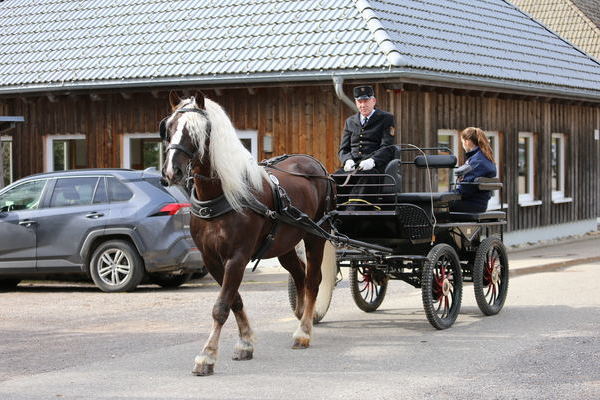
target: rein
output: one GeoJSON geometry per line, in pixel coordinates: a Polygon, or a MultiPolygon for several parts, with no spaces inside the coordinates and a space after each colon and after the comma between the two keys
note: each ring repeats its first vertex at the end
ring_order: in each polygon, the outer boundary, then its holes
{"type": "Polygon", "coordinates": [[[285,154],[271,159],[265,160],[260,162],[259,165],[262,166],[292,175],[297,176],[308,178],[325,179],[335,184],[335,180],[330,176],[322,165],[320,161],[313,157],[309,155],[305,154],[298,154],[293,156],[301,156],[305,157],[310,158],[318,162],[318,163],[323,169],[323,170],[327,175],[304,174],[291,171],[276,166],[274,165],[278,163],[292,156],[292,155],[285,154]]]}

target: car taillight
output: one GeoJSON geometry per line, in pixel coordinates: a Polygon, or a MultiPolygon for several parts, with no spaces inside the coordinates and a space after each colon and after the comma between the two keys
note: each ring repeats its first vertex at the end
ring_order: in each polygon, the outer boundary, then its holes
{"type": "Polygon", "coordinates": [[[181,214],[189,212],[191,204],[189,203],[170,203],[161,208],[158,212],[152,215],[153,216],[170,215],[181,214]]]}

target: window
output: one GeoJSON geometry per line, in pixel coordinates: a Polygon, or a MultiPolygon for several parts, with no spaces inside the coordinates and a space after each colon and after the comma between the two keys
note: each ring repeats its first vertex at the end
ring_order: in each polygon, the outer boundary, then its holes
{"type": "Polygon", "coordinates": [[[0,139],[2,155],[2,167],[0,177],[2,180],[0,187],[6,186],[13,182],[13,161],[12,157],[13,151],[13,146],[12,137],[8,136],[2,136],[0,139]]]}
{"type": "Polygon", "coordinates": [[[57,180],[50,202],[50,207],[59,207],[83,205],[87,205],[91,204],[95,189],[97,185],[98,179],[97,177],[76,177],[74,178],[62,178],[57,180]]]}
{"type": "MultiPolygon", "coordinates": [[[[454,130],[438,130],[438,143],[437,147],[447,147],[451,152],[440,152],[440,154],[454,154],[458,160],[459,148],[459,144],[458,131],[454,130]]],[[[451,190],[452,184],[455,183],[455,177],[451,169],[441,168],[437,169],[438,183],[438,191],[447,191],[451,190]]]]}
{"type": "Polygon", "coordinates": [[[251,153],[255,160],[258,160],[258,135],[257,131],[247,130],[242,131],[236,130],[237,135],[240,140],[244,146],[251,153]]]}
{"type": "Polygon", "coordinates": [[[553,201],[568,200],[565,196],[565,186],[566,140],[566,135],[559,133],[553,133],[551,141],[551,176],[552,198],[553,201]]]}
{"type": "Polygon", "coordinates": [[[123,168],[140,169],[145,169],[150,167],[154,167],[160,170],[164,162],[164,151],[162,143],[158,133],[140,133],[138,134],[125,134],[123,137],[123,155],[122,164],[123,168]]]}
{"type": "Polygon", "coordinates": [[[88,168],[87,145],[84,135],[59,135],[47,137],[46,158],[46,171],[53,171],[88,168]]]}
{"type": "MultiPolygon", "coordinates": [[[[487,136],[489,140],[493,155],[496,166],[497,173],[497,177],[500,177],[501,166],[500,151],[500,133],[493,131],[487,131],[487,136]]],[[[500,192],[500,190],[493,191],[492,196],[488,204],[488,209],[498,209],[501,205],[500,192]]]]}
{"type": "Polygon", "coordinates": [[[110,202],[114,202],[125,201],[129,200],[133,195],[133,194],[126,185],[116,179],[117,178],[109,177],[108,180],[108,197],[110,202]]]}
{"type": "Polygon", "coordinates": [[[534,176],[535,178],[534,169],[534,135],[531,133],[520,132],[518,138],[518,185],[519,203],[523,205],[533,205],[534,197],[534,176]]]}
{"type": "Polygon", "coordinates": [[[39,205],[39,203],[46,180],[37,180],[35,181],[30,181],[19,185],[7,191],[0,196],[0,211],[26,210],[37,209],[39,205]]]}

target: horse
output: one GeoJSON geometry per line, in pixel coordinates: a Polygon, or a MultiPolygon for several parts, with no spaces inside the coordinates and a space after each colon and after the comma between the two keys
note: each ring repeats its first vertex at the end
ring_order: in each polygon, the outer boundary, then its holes
{"type": "Polygon", "coordinates": [[[275,230],[276,221],[268,211],[264,214],[256,212],[247,205],[258,202],[273,210],[276,201],[273,195],[276,182],[283,189],[295,207],[313,220],[321,218],[335,206],[335,185],[331,184],[327,171],[319,161],[307,155],[293,155],[287,157],[274,168],[260,167],[238,138],[232,123],[224,110],[215,102],[203,96],[182,99],[170,97],[172,114],[161,122],[161,137],[166,147],[165,161],[162,170],[163,179],[170,185],[185,185],[186,181],[193,182],[191,190],[192,203],[211,204],[217,209],[216,214],[207,216],[192,211],[190,226],[191,235],[202,254],[207,269],[221,287],[212,311],[213,323],[209,336],[200,354],[195,357],[192,373],[201,376],[213,374],[216,361],[221,330],[232,310],[239,328],[239,337],[234,349],[233,360],[250,360],[253,356],[255,339],[239,291],[245,268],[252,258],[267,258],[278,257],[279,262],[292,275],[296,288],[296,305],[294,311],[299,323],[293,335],[292,349],[304,349],[309,347],[312,333],[315,302],[322,277],[321,266],[323,259],[325,239],[291,224],[280,222],[275,230]],[[296,248],[302,239],[306,250],[306,264],[300,259],[296,248]]]}

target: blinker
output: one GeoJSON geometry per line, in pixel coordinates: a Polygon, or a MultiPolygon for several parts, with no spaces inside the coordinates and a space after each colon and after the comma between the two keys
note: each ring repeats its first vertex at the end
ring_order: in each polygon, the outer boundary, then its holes
{"type": "Polygon", "coordinates": [[[159,126],[159,130],[160,136],[162,140],[167,140],[167,133],[166,124],[168,117],[162,119],[159,126]]]}

